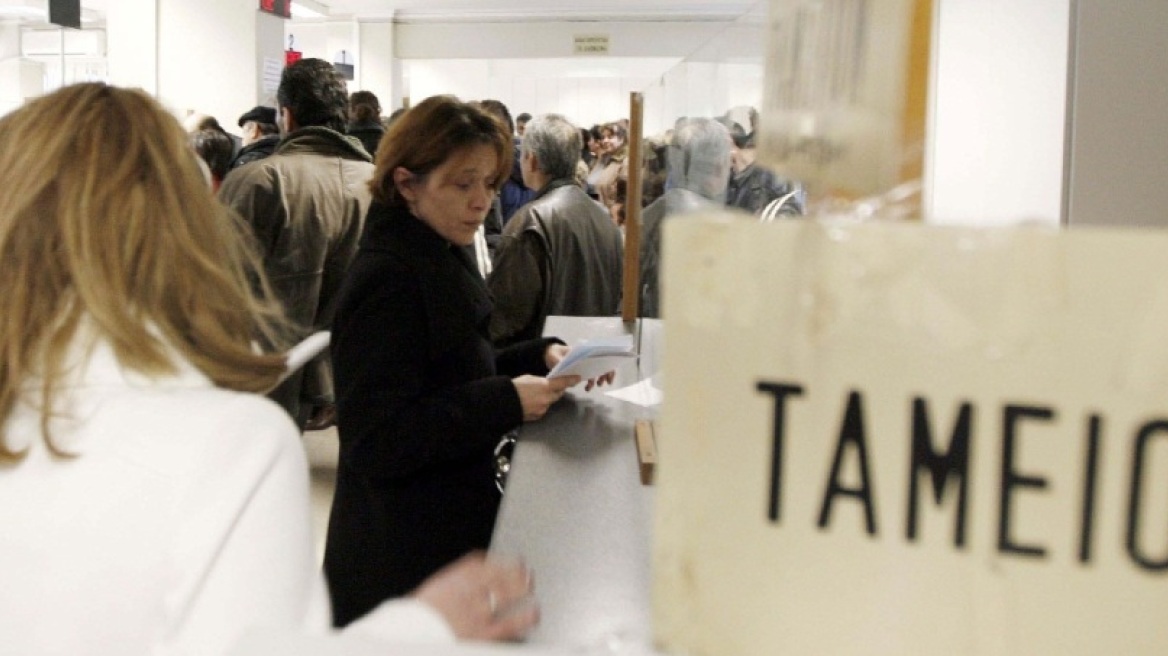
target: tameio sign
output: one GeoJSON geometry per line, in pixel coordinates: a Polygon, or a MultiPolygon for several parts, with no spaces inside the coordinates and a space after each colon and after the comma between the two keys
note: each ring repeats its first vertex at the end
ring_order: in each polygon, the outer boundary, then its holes
{"type": "Polygon", "coordinates": [[[832,225],[808,221],[777,224],[690,220],[666,225],[664,404],[660,426],[654,538],[654,630],[665,650],[699,655],[814,654],[1054,654],[1157,653],[1168,640],[1168,407],[1168,301],[1167,234],[1148,232],[954,229],[912,225],[832,225]]]}
{"type": "MultiPolygon", "coordinates": [[[[952,544],[959,549],[967,546],[971,450],[981,441],[984,448],[1000,449],[997,481],[997,517],[996,548],[999,553],[1022,557],[1047,559],[1051,541],[1070,544],[1065,535],[1047,536],[1048,540],[1022,539],[1026,527],[1019,527],[1012,511],[1025,494],[1041,494],[1050,488],[1050,473],[1042,471],[1041,463],[1020,463],[1025,440],[1041,439],[1056,440],[1061,448],[1078,446],[1083,456],[1082,468],[1071,475],[1081,474],[1079,485],[1070,489],[1080,496],[1078,523],[1067,522],[1073,531],[1078,563],[1091,563],[1098,517],[1099,460],[1104,436],[1104,416],[1095,412],[1084,417],[1082,425],[1059,427],[1055,407],[1008,403],[985,414],[983,439],[974,440],[974,418],[982,419],[972,402],[960,403],[954,424],[947,430],[932,424],[929,399],[917,396],[904,406],[912,410],[903,435],[909,475],[900,491],[907,505],[903,530],[905,540],[917,541],[923,502],[939,504],[950,500],[953,513],[952,544]],[[936,439],[948,434],[948,439],[939,450],[936,439]]],[[[844,404],[830,470],[825,473],[822,497],[816,527],[828,531],[836,503],[857,503],[862,511],[865,530],[872,537],[878,536],[877,501],[870,442],[863,392],[851,389],[844,404]],[[850,484],[843,480],[849,467],[855,470],[858,483],[850,484]]],[[[1124,446],[1131,453],[1125,486],[1128,492],[1124,513],[1124,546],[1133,565],[1152,572],[1168,570],[1168,546],[1161,537],[1168,533],[1168,516],[1147,517],[1145,498],[1152,475],[1168,476],[1166,467],[1153,472],[1151,462],[1158,440],[1168,440],[1168,416],[1142,422],[1124,446]],[[1149,545],[1159,535],[1158,545],[1149,545]]],[[[787,438],[785,417],[794,410],[788,406],[805,393],[803,385],[766,381],[757,384],[757,389],[774,399],[768,519],[779,524],[781,512],[784,444],[787,438]]]]}

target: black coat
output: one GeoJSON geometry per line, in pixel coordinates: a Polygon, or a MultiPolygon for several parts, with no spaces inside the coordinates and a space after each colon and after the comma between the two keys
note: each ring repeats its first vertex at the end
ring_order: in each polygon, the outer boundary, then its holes
{"type": "Polygon", "coordinates": [[[385,132],[384,126],[377,122],[365,122],[367,123],[348,124],[346,132],[349,135],[355,137],[360,140],[364,148],[371,156],[375,156],[379,143],[385,132]]]}
{"type": "Polygon", "coordinates": [[[281,138],[277,135],[268,135],[242,148],[234,158],[229,165],[229,171],[237,168],[245,164],[265,158],[273,154],[280,144],[281,138]]]}
{"type": "Polygon", "coordinates": [[[522,423],[522,407],[510,377],[524,373],[547,374],[543,354],[551,340],[539,339],[496,352],[488,340],[488,323],[492,306],[485,284],[463,249],[454,247],[408,211],[374,203],[369,212],[359,251],[346,279],[333,325],[332,349],[341,449],[325,559],[325,567],[337,626],[345,626],[387,598],[409,593],[429,575],[468,551],[488,547],[500,498],[494,482],[493,451],[501,436],[522,423]]]}

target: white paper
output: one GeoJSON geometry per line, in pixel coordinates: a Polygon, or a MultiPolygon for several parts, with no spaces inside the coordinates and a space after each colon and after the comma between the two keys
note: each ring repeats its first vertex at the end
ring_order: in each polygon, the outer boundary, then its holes
{"type": "Polygon", "coordinates": [[[650,377],[635,384],[622,388],[606,392],[610,396],[623,401],[647,407],[658,405],[663,401],[663,391],[654,386],[650,377]]]}
{"type": "Polygon", "coordinates": [[[631,335],[612,338],[599,338],[586,341],[571,348],[567,356],[549,372],[548,378],[575,375],[588,379],[597,377],[615,369],[636,356],[631,335]]]}
{"type": "Polygon", "coordinates": [[[281,376],[281,382],[310,361],[329,346],[331,335],[330,331],[319,331],[309,336],[287,351],[286,372],[281,376]]]}

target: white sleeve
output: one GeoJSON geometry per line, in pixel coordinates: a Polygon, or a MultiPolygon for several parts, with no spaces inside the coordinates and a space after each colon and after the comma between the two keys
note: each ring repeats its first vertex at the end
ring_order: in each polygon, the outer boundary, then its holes
{"type": "Polygon", "coordinates": [[[411,643],[450,644],[456,642],[456,637],[446,620],[432,607],[418,600],[411,598],[400,598],[386,601],[362,617],[346,626],[343,630],[344,635],[355,635],[373,639],[388,643],[411,643]]]}
{"type": "MultiPolygon", "coordinates": [[[[314,551],[307,461],[298,431],[279,407],[254,398],[226,416],[216,430],[219,437],[197,456],[187,490],[175,510],[179,517],[173,541],[170,576],[174,581],[164,605],[166,632],[161,638],[164,654],[223,654],[247,632],[274,631],[291,635],[320,635],[332,633],[328,596],[314,551]]],[[[447,644],[455,641],[454,634],[440,613],[414,598],[387,601],[348,627],[344,633],[380,641],[447,644]]]]}

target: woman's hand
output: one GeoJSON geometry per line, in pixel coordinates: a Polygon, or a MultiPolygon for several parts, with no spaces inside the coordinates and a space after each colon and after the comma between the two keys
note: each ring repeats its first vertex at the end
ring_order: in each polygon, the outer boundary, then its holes
{"type": "Polygon", "coordinates": [[[615,371],[610,371],[595,378],[588,380],[585,388],[585,392],[590,391],[595,387],[598,387],[607,384],[612,384],[615,377],[615,371]]]}
{"type": "Polygon", "coordinates": [[[529,570],[521,563],[486,558],[482,552],[474,552],[463,557],[432,575],[412,595],[437,610],[445,619],[460,640],[506,640],[520,638],[538,621],[538,609],[532,597],[532,578],[529,570]]]}
{"type": "Polygon", "coordinates": [[[529,375],[524,375],[512,380],[520,399],[524,421],[533,421],[539,419],[546,413],[550,406],[562,397],[566,389],[581,382],[580,376],[564,376],[551,379],[529,375]]]}

